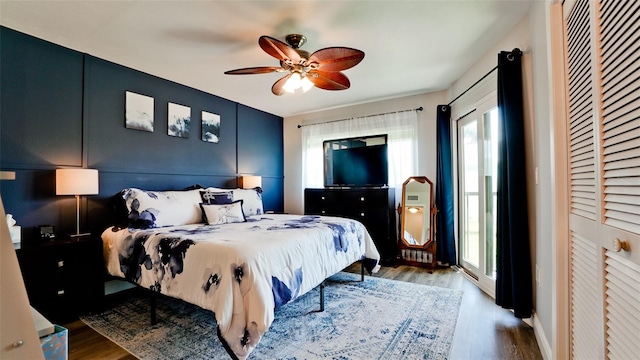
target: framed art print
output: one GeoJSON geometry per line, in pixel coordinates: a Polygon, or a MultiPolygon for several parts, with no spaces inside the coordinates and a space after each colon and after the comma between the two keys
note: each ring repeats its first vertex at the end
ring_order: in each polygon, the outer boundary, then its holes
{"type": "Polygon", "coordinates": [[[127,91],[125,93],[125,128],[150,132],[154,132],[154,98],[147,96],[127,91]]]}
{"type": "Polygon", "coordinates": [[[206,142],[218,143],[220,136],[220,115],[202,111],[202,140],[206,142]]]}
{"type": "Polygon", "coordinates": [[[177,137],[188,138],[190,133],[190,123],[191,111],[190,107],[185,106],[173,103],[168,103],[168,135],[177,137]]]}

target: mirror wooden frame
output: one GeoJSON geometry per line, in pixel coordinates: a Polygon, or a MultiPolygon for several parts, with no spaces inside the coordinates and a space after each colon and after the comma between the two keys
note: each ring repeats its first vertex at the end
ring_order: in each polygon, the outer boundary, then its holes
{"type": "Polygon", "coordinates": [[[398,212],[400,216],[399,227],[399,261],[404,264],[416,266],[426,267],[432,270],[436,268],[436,221],[435,223],[437,210],[435,206],[434,191],[434,184],[425,176],[414,176],[409,178],[403,183],[402,190],[402,200],[398,207],[398,212]],[[429,194],[429,214],[430,228],[428,232],[429,236],[426,242],[420,245],[411,244],[406,240],[404,235],[405,229],[405,219],[406,211],[404,211],[406,206],[407,186],[412,181],[430,185],[429,194]]]}

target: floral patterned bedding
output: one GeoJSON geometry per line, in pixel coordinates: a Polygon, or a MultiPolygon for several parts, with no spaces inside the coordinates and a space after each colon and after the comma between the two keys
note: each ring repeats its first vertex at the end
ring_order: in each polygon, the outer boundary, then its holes
{"type": "Polygon", "coordinates": [[[191,224],[142,230],[110,228],[102,233],[106,266],[111,275],[124,278],[145,288],[198,305],[215,313],[220,335],[237,358],[245,359],[256,346],[274,319],[274,309],[291,301],[317,286],[326,278],[340,271],[355,261],[362,260],[370,272],[377,271],[380,256],[370,236],[362,224],[353,220],[335,217],[269,214],[248,217],[247,222],[218,225],[191,224]]]}

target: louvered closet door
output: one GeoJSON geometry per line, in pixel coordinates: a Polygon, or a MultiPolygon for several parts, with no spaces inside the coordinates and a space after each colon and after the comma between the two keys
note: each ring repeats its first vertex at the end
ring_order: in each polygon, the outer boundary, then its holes
{"type": "Polygon", "coordinates": [[[576,359],[637,359],[640,355],[640,1],[626,1],[614,0],[598,1],[580,0],[565,4],[565,34],[567,58],[566,62],[568,105],[570,173],[571,189],[570,239],[571,243],[570,271],[571,275],[571,356],[576,359]]]}

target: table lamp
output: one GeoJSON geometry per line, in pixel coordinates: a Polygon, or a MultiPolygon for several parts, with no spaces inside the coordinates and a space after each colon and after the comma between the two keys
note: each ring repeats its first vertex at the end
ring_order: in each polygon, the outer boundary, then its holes
{"type": "Polygon", "coordinates": [[[68,169],[56,169],[56,195],[74,195],[76,198],[76,233],[70,236],[75,237],[89,235],[89,233],[80,233],[80,195],[95,195],[99,193],[98,170],[94,169],[78,168],[70,168],[68,169]]]}
{"type": "Polygon", "coordinates": [[[260,188],[262,187],[262,176],[244,175],[240,177],[240,181],[239,184],[241,188],[246,189],[253,189],[257,187],[260,188]]]}

